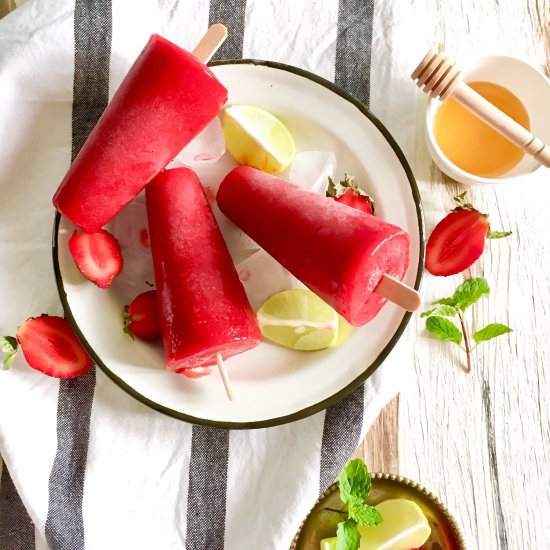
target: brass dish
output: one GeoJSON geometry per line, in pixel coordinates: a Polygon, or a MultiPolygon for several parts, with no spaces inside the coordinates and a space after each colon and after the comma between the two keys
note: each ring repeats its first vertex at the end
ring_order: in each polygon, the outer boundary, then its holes
{"type": "MultiPolygon", "coordinates": [[[[446,508],[436,496],[417,483],[400,476],[380,473],[371,473],[372,487],[368,501],[373,505],[391,498],[406,498],[412,500],[418,504],[426,516],[432,529],[432,533],[428,541],[423,545],[422,550],[466,550],[464,539],[455,521],[446,508]]],[[[319,550],[319,544],[321,539],[335,536],[337,523],[343,519],[337,512],[328,510],[344,511],[345,507],[339,497],[338,483],[334,483],[322,494],[302,524],[291,545],[290,550],[319,550]]]]}

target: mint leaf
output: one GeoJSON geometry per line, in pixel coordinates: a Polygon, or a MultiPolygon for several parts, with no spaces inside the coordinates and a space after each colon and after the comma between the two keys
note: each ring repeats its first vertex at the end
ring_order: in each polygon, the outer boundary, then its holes
{"type": "Polygon", "coordinates": [[[428,317],[433,315],[437,316],[450,317],[454,317],[457,313],[457,309],[450,305],[443,305],[443,304],[424,312],[419,317],[428,317]]]}
{"type": "Polygon", "coordinates": [[[463,312],[469,307],[478,301],[483,296],[489,294],[490,288],[485,278],[474,278],[467,280],[459,286],[452,297],[443,298],[432,303],[435,305],[447,305],[452,306],[463,312]]]}
{"type": "Polygon", "coordinates": [[[498,239],[507,237],[513,234],[512,233],[511,231],[489,231],[486,236],[487,239],[498,239]]]}
{"type": "Polygon", "coordinates": [[[340,474],[339,479],[340,497],[343,502],[348,503],[354,496],[362,501],[366,499],[371,489],[371,478],[365,463],[359,459],[353,459],[348,462],[340,474]]]}
{"type": "Polygon", "coordinates": [[[18,347],[18,343],[15,337],[11,336],[4,336],[0,338],[0,351],[6,354],[2,362],[2,370],[9,370],[12,366],[13,361],[15,357],[18,347]]]}
{"type": "Polygon", "coordinates": [[[436,316],[430,316],[426,322],[426,329],[440,340],[453,342],[458,345],[461,345],[463,337],[461,331],[450,321],[444,317],[436,316]]]}
{"type": "Polygon", "coordinates": [[[450,297],[446,298],[443,298],[433,302],[434,305],[438,304],[445,305],[449,305],[454,307],[456,305],[455,302],[454,298],[450,297]]]}
{"type": "Polygon", "coordinates": [[[336,550],[358,550],[360,543],[360,534],[355,521],[349,519],[345,521],[338,523],[337,530],[337,535],[336,550]]]}
{"type": "Polygon", "coordinates": [[[478,331],[473,334],[473,338],[477,344],[497,337],[508,333],[513,332],[511,328],[505,325],[497,323],[493,323],[488,325],[482,329],[478,331]]]}
{"type": "Polygon", "coordinates": [[[374,526],[380,523],[383,519],[379,511],[373,506],[367,504],[357,497],[352,497],[348,504],[348,509],[349,517],[356,521],[358,524],[366,526],[374,526]]]}
{"type": "Polygon", "coordinates": [[[481,297],[490,293],[490,288],[485,278],[473,278],[466,281],[459,286],[452,298],[455,304],[452,304],[463,312],[469,307],[478,301],[481,297]]]}

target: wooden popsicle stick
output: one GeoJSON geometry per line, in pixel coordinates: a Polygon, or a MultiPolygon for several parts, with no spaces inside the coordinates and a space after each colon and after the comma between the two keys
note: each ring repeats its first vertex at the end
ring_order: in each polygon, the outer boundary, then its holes
{"type": "Polygon", "coordinates": [[[385,274],[376,288],[375,292],[390,301],[398,305],[407,311],[412,312],[418,310],[422,304],[422,300],[420,295],[416,290],[387,274],[385,274]]]}
{"type": "Polygon", "coordinates": [[[413,72],[411,76],[416,82],[418,87],[435,98],[439,97],[442,101],[450,96],[488,125],[526,153],[530,155],[546,167],[550,167],[550,147],[518,123],[479,94],[462,80],[462,75],[444,53],[430,50],[413,72]]]}
{"type": "Polygon", "coordinates": [[[219,48],[226,38],[228,33],[227,29],[222,23],[216,23],[210,27],[193,50],[192,54],[205,64],[209,61],[219,48]]]}
{"type": "Polygon", "coordinates": [[[234,395],[232,387],[231,382],[228,376],[223,359],[219,352],[216,356],[217,364],[227,396],[230,401],[233,401],[234,395]]]}

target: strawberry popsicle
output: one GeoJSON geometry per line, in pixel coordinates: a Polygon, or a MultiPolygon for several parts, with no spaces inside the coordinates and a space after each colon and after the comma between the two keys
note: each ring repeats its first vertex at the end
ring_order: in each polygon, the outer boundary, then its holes
{"type": "Polygon", "coordinates": [[[409,237],[405,231],[376,217],[303,189],[282,179],[247,166],[241,166],[231,171],[221,183],[217,197],[218,204],[223,213],[277,260],[296,277],[330,305],[353,325],[360,326],[374,318],[386,300],[374,291],[385,273],[401,281],[406,271],[409,261],[409,237]]]}
{"type": "Polygon", "coordinates": [[[255,316],[250,306],[227,247],[214,217],[200,181],[192,169],[178,168],[161,172],[147,187],[146,199],[151,245],[167,369],[193,376],[199,375],[205,366],[215,365],[218,352],[225,359],[256,346],[262,340],[255,316]]]}
{"type": "Polygon", "coordinates": [[[194,56],[159,35],[153,35],[131,68],[74,161],[53,198],[54,205],[64,215],[86,232],[96,232],[109,221],[144,188],[147,183],[175,157],[218,113],[227,100],[227,91],[208,68],[194,56]]]}

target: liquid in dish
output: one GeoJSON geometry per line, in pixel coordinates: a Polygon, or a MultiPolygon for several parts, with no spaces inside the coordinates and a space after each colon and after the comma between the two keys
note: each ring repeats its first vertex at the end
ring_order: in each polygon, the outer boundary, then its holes
{"type": "MultiPolygon", "coordinates": [[[[477,176],[491,178],[501,176],[518,164],[524,155],[523,151],[514,145],[452,98],[448,98],[442,104],[436,114],[434,121],[434,136],[443,154],[460,169],[477,176]]],[[[530,130],[530,122],[527,110],[518,98],[506,88],[490,82],[468,82],[473,89],[524,127],[530,130]]]]}

